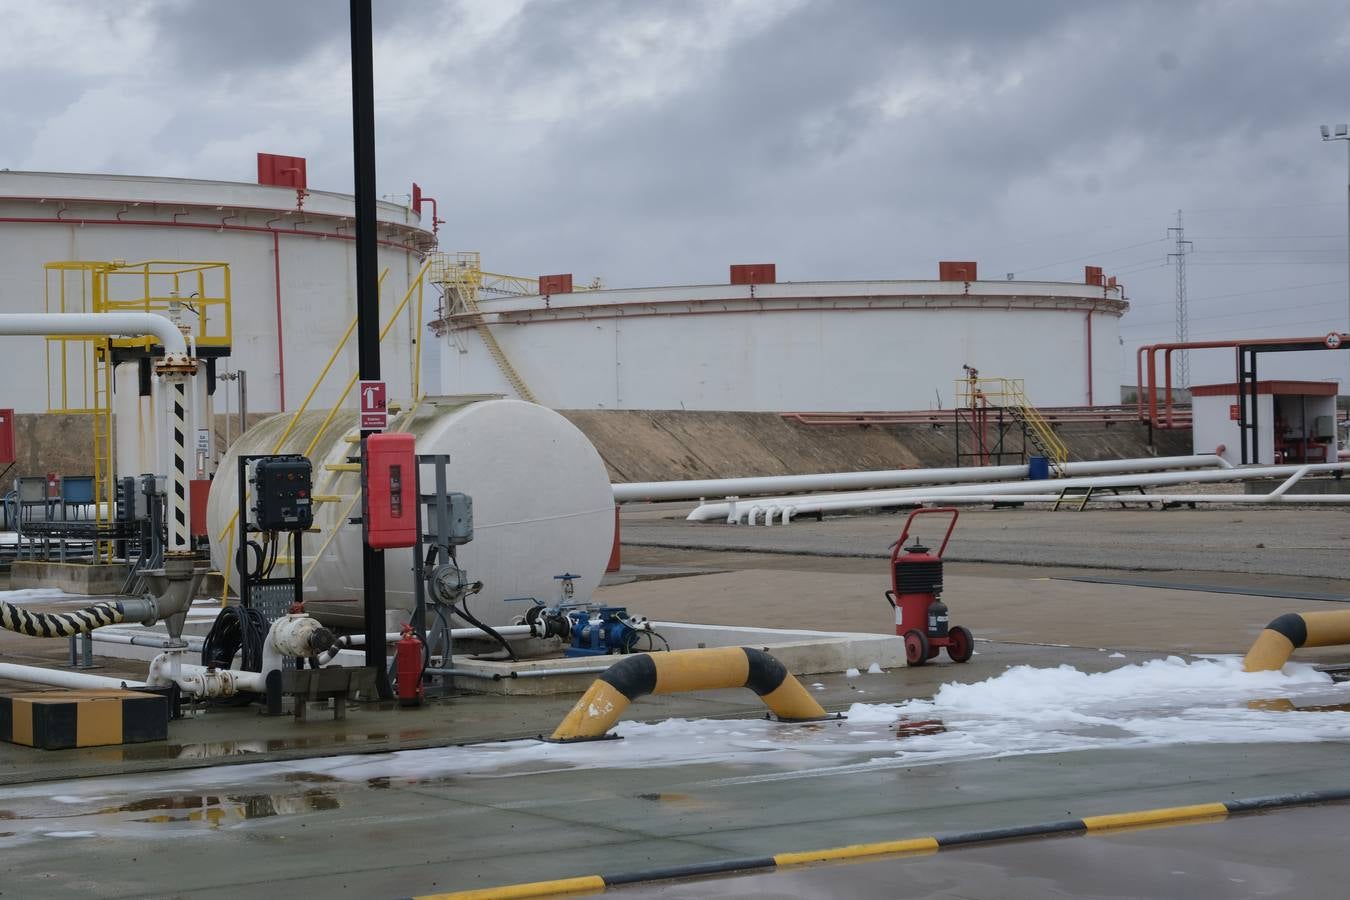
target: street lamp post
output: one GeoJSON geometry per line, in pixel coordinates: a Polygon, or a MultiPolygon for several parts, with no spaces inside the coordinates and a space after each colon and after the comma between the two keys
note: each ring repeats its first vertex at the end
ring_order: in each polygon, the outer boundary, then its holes
{"type": "MultiPolygon", "coordinates": [[[[1348,254],[1350,254],[1350,126],[1343,123],[1334,125],[1334,132],[1332,127],[1325,125],[1320,126],[1321,137],[1324,142],[1328,142],[1337,140],[1346,142],[1347,148],[1347,163],[1348,167],[1347,184],[1347,228],[1348,254]]],[[[1350,320],[1350,255],[1348,255],[1347,264],[1348,319],[1350,320]]],[[[1348,322],[1348,331],[1350,331],[1350,321],[1348,322]]]]}

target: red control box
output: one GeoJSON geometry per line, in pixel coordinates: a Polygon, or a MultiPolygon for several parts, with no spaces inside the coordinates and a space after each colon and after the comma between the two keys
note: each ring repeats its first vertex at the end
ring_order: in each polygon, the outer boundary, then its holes
{"type": "Polygon", "coordinates": [[[374,549],[412,548],[416,544],[417,518],[415,437],[407,433],[382,433],[370,435],[365,441],[365,464],[364,468],[366,541],[374,549]]]}

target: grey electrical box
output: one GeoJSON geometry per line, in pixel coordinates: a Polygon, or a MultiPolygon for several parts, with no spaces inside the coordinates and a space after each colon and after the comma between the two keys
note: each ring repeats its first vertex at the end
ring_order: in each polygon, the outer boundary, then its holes
{"type": "Polygon", "coordinates": [[[1336,426],[1335,417],[1330,415],[1322,415],[1314,417],[1314,429],[1313,438],[1319,440],[1334,440],[1336,437],[1336,426]]]}
{"type": "Polygon", "coordinates": [[[462,545],[473,541],[473,508],[472,497],[466,494],[457,492],[450,492],[446,494],[449,505],[449,529],[448,542],[452,545],[462,545]]]}

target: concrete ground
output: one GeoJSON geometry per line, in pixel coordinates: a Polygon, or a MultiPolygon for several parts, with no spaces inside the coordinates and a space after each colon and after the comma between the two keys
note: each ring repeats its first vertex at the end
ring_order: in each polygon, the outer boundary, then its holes
{"type": "Polygon", "coordinates": [[[615,889],[616,898],[660,898],[664,900],[697,900],[899,896],[937,900],[1041,900],[1048,897],[1096,898],[1145,897],[1155,900],[1247,900],[1251,898],[1305,898],[1342,896],[1344,875],[1342,860],[1344,807],[1332,806],[1289,810],[1225,821],[1158,830],[1134,830],[1098,836],[1044,839],[951,850],[919,857],[876,859],[843,865],[823,865],[717,879],[703,879],[615,889]]]}
{"type": "MultiPolygon", "coordinates": [[[[947,761],[920,767],[875,765],[875,748],[843,748],[824,765],[786,753],[612,767],[587,754],[624,752],[636,739],[555,751],[547,759],[480,772],[481,759],[452,745],[537,735],[551,730],[574,698],[462,696],[412,711],[371,703],[353,710],[345,723],[262,718],[253,709],[215,710],[173,724],[167,743],[47,753],[0,744],[0,891],[22,896],[236,896],[283,897],[302,890],[341,896],[399,896],[1016,824],[1060,818],[1350,785],[1343,742],[1200,743],[947,761]]],[[[964,512],[951,548],[946,593],[953,620],[976,631],[978,653],[968,665],[939,664],[872,675],[810,677],[814,693],[829,710],[932,696],[943,683],[984,681],[1018,665],[1100,671],[1169,654],[1242,653],[1267,620],[1287,611],[1343,609],[1350,590],[1344,511],[964,512]]],[[[658,507],[624,514],[626,580],[603,589],[599,598],[659,619],[890,632],[886,547],[900,529],[895,516],[843,518],[771,528],[693,526],[658,507]]],[[[891,869],[831,867],[664,888],[674,896],[893,896],[907,883],[918,896],[1093,895],[1092,874],[1127,870],[1151,859],[1152,879],[1109,896],[1241,895],[1219,880],[1232,855],[1221,842],[1239,842],[1250,819],[1161,833],[1156,845],[1097,837],[1014,844],[918,860],[911,883],[891,869]],[[1169,865],[1206,883],[1160,876],[1169,865]],[[1105,846],[1126,847],[1118,858],[1103,858],[1105,846]],[[1001,872],[1011,892],[995,891],[1001,872]]],[[[1280,881],[1277,861],[1247,859],[1234,877],[1261,878],[1262,890],[1309,884],[1311,897],[1336,858],[1317,851],[1318,820],[1280,813],[1294,831],[1286,867],[1304,874],[1280,881]]],[[[750,723],[763,708],[749,691],[643,698],[624,718],[723,718],[750,723]]],[[[63,656],[65,648],[0,633],[0,654],[12,662],[63,656]]],[[[1330,648],[1297,653],[1300,660],[1347,664],[1350,651],[1330,648]]],[[[112,663],[99,674],[144,672],[112,663]]],[[[846,722],[812,727],[853,730],[846,722]]]]}

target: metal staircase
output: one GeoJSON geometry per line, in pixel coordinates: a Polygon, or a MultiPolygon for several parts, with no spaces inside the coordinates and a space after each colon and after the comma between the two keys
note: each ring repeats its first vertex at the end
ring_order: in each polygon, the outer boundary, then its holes
{"type": "Polygon", "coordinates": [[[968,377],[957,380],[955,394],[957,406],[983,413],[992,410],[1006,412],[1018,424],[1023,426],[1026,439],[1045,458],[1056,477],[1064,477],[1064,466],[1068,460],[1068,450],[1044,416],[1030,401],[1025,392],[1023,380],[997,377],[980,377],[977,370],[968,368],[968,377]]]}
{"type": "Polygon", "coordinates": [[[494,362],[511,387],[522,400],[537,403],[537,398],[509,359],[492,332],[478,303],[479,288],[486,283],[491,290],[503,293],[525,293],[529,291],[528,283],[532,281],[537,292],[537,281],[482,272],[479,252],[458,252],[452,256],[441,253],[432,254],[429,278],[443,290],[445,301],[442,318],[459,314],[466,316],[469,324],[474,328],[494,362]]]}

